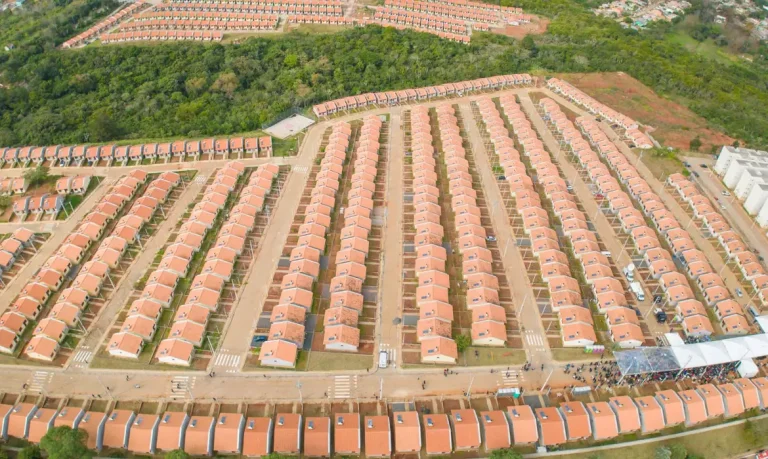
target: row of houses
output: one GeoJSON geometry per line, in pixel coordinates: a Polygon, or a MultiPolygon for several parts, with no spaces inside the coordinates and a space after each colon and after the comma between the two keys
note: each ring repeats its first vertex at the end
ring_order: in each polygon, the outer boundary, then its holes
{"type": "MultiPolygon", "coordinates": [[[[103,161],[111,165],[114,162],[124,166],[130,161],[140,162],[144,160],[168,160],[173,159],[198,161],[202,155],[208,155],[210,160],[220,156],[225,159],[231,154],[237,154],[237,157],[262,155],[272,157],[272,138],[268,136],[257,137],[208,138],[201,140],[182,140],[171,142],[142,144],[118,146],[113,144],[105,145],[50,146],[44,147],[0,147],[0,168],[4,165],[28,167],[30,164],[39,165],[46,163],[57,164],[62,167],[72,165],[81,166],[86,163],[91,166],[103,161]]],[[[196,36],[203,32],[194,32],[196,36]]]]}
{"type": "Polygon", "coordinates": [[[500,11],[506,14],[522,14],[522,8],[518,7],[501,6],[501,5],[470,0],[425,0],[426,2],[441,5],[448,5],[465,9],[470,10],[495,11],[500,11]]]}
{"type": "MultiPolygon", "coordinates": [[[[173,189],[181,183],[181,176],[172,172],[165,172],[151,182],[142,197],[136,200],[127,214],[118,220],[110,235],[104,239],[91,260],[84,264],[68,289],[61,294],[47,317],[39,322],[32,339],[25,350],[25,355],[40,360],[50,361],[54,359],[59,346],[70,330],[78,329],[85,331],[82,322],[82,315],[91,300],[99,296],[104,285],[114,286],[111,275],[118,267],[128,248],[139,241],[142,228],[151,220],[173,189]],[[47,351],[53,350],[53,356],[47,351]]],[[[54,282],[63,281],[72,270],[74,263],[69,259],[60,257],[51,260],[39,274],[39,282],[50,285],[54,282]]],[[[93,215],[91,220],[84,224],[86,232],[91,231],[91,238],[74,235],[70,240],[71,244],[86,251],[102,234],[109,220],[107,215],[93,215]],[[96,226],[100,226],[100,231],[96,231],[96,226]]],[[[122,203],[130,202],[141,183],[140,179],[146,180],[146,175],[136,174],[127,178],[122,185],[135,184],[134,193],[129,195],[123,185],[115,191],[125,198],[122,203]]]]}
{"type": "Polygon", "coordinates": [[[468,44],[470,43],[470,36],[464,33],[457,33],[447,32],[433,28],[425,28],[410,24],[401,24],[379,18],[371,18],[365,17],[357,22],[357,26],[378,25],[384,27],[391,27],[400,30],[414,30],[418,32],[433,34],[443,39],[459,43],[468,44]]]}
{"type": "Polygon", "coordinates": [[[497,24],[504,20],[500,10],[496,11],[492,11],[469,9],[448,4],[434,3],[416,0],[386,0],[384,4],[386,8],[395,9],[402,9],[460,20],[472,22],[483,22],[489,24],[497,24]]]}
{"type": "Polygon", "coordinates": [[[288,23],[301,24],[315,24],[338,25],[354,25],[357,19],[350,17],[319,15],[311,15],[305,14],[303,15],[290,15],[286,18],[288,23]]]}
{"type": "Polygon", "coordinates": [[[168,40],[183,41],[221,41],[224,33],[216,31],[169,30],[157,30],[153,31],[119,32],[115,33],[105,34],[100,37],[102,43],[106,44],[135,41],[154,40],[164,41],[168,40]]]}
{"type": "Polygon", "coordinates": [[[280,3],[268,4],[264,3],[236,2],[224,1],[226,2],[174,2],[158,4],[153,11],[178,11],[217,12],[221,13],[225,12],[234,13],[264,13],[280,15],[293,14],[326,15],[341,16],[344,14],[342,2],[331,1],[315,3],[294,2],[288,3],[280,3]]]}
{"type": "MultiPolygon", "coordinates": [[[[551,99],[545,98],[539,104],[546,120],[572,151],[596,188],[607,200],[611,211],[619,220],[622,230],[631,236],[637,252],[642,254],[652,278],[658,279],[669,306],[674,307],[680,306],[679,310],[686,311],[682,318],[682,328],[687,335],[702,336],[713,333],[713,327],[702,304],[696,298],[686,276],[677,269],[673,257],[661,244],[655,231],[647,224],[643,213],[634,207],[631,198],[639,201],[654,223],[661,222],[663,226],[658,227],[661,234],[666,234],[667,229],[673,230],[675,237],[679,224],[626,158],[601,130],[592,117],[579,117],[575,124],[569,120],[558,104],[551,99]],[[620,177],[621,184],[590,146],[590,141],[620,177]],[[622,183],[629,189],[629,195],[622,190],[622,183]],[[582,131],[587,138],[582,137],[582,131]]],[[[680,250],[694,249],[694,245],[688,233],[680,233],[676,244],[670,244],[675,254],[680,250]]],[[[598,282],[593,288],[597,293],[619,289],[623,294],[624,290],[620,285],[598,282]]]]}
{"type": "Polygon", "coordinates": [[[70,48],[75,46],[87,44],[96,39],[98,35],[115,27],[124,21],[130,18],[136,13],[150,5],[142,0],[137,1],[120,10],[94,25],[85,31],[66,41],[62,44],[62,48],[70,48]]]}
{"type": "MultiPolygon", "coordinates": [[[[322,158],[320,172],[316,175],[310,202],[306,209],[300,232],[313,230],[300,235],[296,246],[290,253],[288,273],[283,277],[279,302],[272,310],[268,339],[261,347],[259,361],[262,366],[295,367],[299,348],[303,346],[305,335],[305,322],[307,314],[312,310],[314,298],[312,286],[320,274],[320,262],[326,246],[326,235],[331,226],[333,211],[352,130],[350,125],[344,122],[334,124],[322,158]]],[[[363,295],[350,289],[331,293],[330,308],[342,308],[354,311],[358,316],[363,310],[363,295]]],[[[371,220],[363,215],[345,216],[344,227],[350,229],[345,232],[354,236],[357,226],[367,233],[371,228],[371,220]]],[[[337,252],[336,263],[347,261],[364,265],[366,253],[351,248],[337,252]]],[[[356,189],[371,189],[359,179],[352,181],[356,189]]]]}
{"type": "MultiPolygon", "coordinates": [[[[696,247],[688,231],[682,227],[679,221],[663,204],[660,198],[650,190],[650,185],[640,177],[628,161],[608,139],[595,120],[589,117],[581,117],[575,120],[587,137],[597,145],[601,154],[608,158],[611,165],[618,173],[634,198],[641,204],[644,215],[651,220],[672,249],[673,258],[669,252],[659,247],[645,251],[644,259],[649,268],[651,275],[660,280],[660,284],[665,291],[668,304],[677,308],[683,318],[684,332],[691,334],[708,334],[707,323],[701,313],[701,303],[695,300],[695,293],[689,288],[685,275],[691,280],[691,286],[701,292],[707,306],[713,308],[722,330],[725,334],[738,335],[749,333],[750,327],[741,306],[733,300],[722,278],[709,263],[704,253],[696,247]],[[673,270],[676,260],[683,265],[684,275],[677,275],[673,270]],[[667,273],[673,274],[662,278],[667,273]]],[[[625,230],[632,231],[630,223],[625,230]]],[[[721,216],[718,223],[725,223],[721,216]]]]}
{"type": "MultiPolygon", "coordinates": [[[[119,331],[112,335],[107,346],[107,350],[111,356],[134,359],[138,358],[145,344],[152,341],[157,330],[157,323],[164,309],[170,308],[179,280],[187,275],[192,259],[202,245],[208,230],[214,225],[220,209],[223,207],[245,168],[241,163],[232,162],[217,171],[213,183],[206,188],[200,201],[195,205],[186,221],[179,229],[174,243],[167,248],[157,268],[148,276],[145,286],[138,299],[134,301],[119,331]]],[[[193,340],[198,346],[207,323],[208,315],[198,309],[192,324],[185,330],[187,334],[180,337],[182,342],[176,346],[174,353],[160,354],[160,361],[164,363],[190,362],[194,348],[193,340]],[[193,330],[200,333],[200,338],[196,340],[189,338],[193,330]]],[[[218,296],[225,281],[218,281],[219,288],[193,305],[215,311],[218,303],[218,296]]],[[[215,285],[216,278],[202,278],[215,285]]],[[[199,275],[194,279],[193,284],[201,279],[199,275]]]]}
{"type": "Polygon", "coordinates": [[[320,118],[327,117],[339,112],[361,108],[379,106],[392,106],[442,97],[462,96],[466,93],[495,89],[507,88],[513,86],[526,86],[534,83],[534,78],[527,74],[513,74],[491,77],[427,87],[386,92],[370,93],[342,98],[315,105],[313,109],[314,114],[320,118]]]}
{"type": "Polygon", "coordinates": [[[566,81],[555,78],[552,78],[547,81],[547,86],[556,93],[560,94],[575,103],[584,107],[591,113],[609,121],[625,130],[625,136],[630,140],[632,145],[638,148],[647,149],[653,148],[654,144],[648,136],[639,130],[639,123],[623,114],[599,102],[590,96],[575,87],[566,81]]]}
{"type": "Polygon", "coordinates": [[[79,195],[84,195],[89,188],[92,177],[89,175],[77,175],[75,176],[66,176],[59,178],[56,182],[56,192],[60,195],[64,196],[72,194],[79,195]]]}
{"type": "MultiPolygon", "coordinates": [[[[378,154],[380,147],[379,139],[383,122],[376,116],[371,115],[364,118],[362,127],[358,137],[351,179],[351,187],[348,193],[343,215],[346,222],[341,234],[341,242],[335,261],[335,277],[331,278],[330,291],[331,295],[344,298],[351,296],[357,298],[350,303],[362,305],[364,299],[362,290],[367,272],[365,261],[369,254],[369,236],[371,228],[371,217],[374,205],[373,196],[377,174],[378,154]]],[[[357,351],[360,344],[360,332],[358,322],[361,309],[351,308],[344,305],[335,305],[333,302],[324,314],[323,344],[326,350],[357,351]]],[[[300,237],[310,234],[325,237],[326,228],[316,223],[303,225],[299,230],[300,237]]],[[[334,170],[322,181],[325,186],[337,187],[339,178],[334,175],[342,169],[336,164],[334,170]]],[[[332,202],[327,199],[323,200],[332,207],[332,202]]]]}
{"type": "Polygon", "coordinates": [[[705,421],[735,417],[749,410],[768,409],[768,378],[742,379],[720,385],[705,384],[689,390],[662,390],[653,395],[637,397],[615,396],[606,401],[584,403],[576,401],[562,403],[558,406],[534,407],[525,404],[509,406],[506,410],[476,411],[472,409],[456,409],[446,413],[420,413],[416,411],[395,411],[388,415],[362,415],[357,412],[308,417],[292,413],[279,413],[272,417],[250,417],[237,413],[222,413],[217,416],[190,416],[183,412],[166,412],[161,415],[142,414],[120,409],[107,413],[68,407],[60,409],[39,407],[33,404],[0,405],[3,437],[23,439],[36,444],[51,428],[65,426],[87,432],[87,447],[92,450],[123,449],[135,454],[153,454],[180,449],[191,455],[240,454],[246,457],[266,456],[272,453],[310,457],[330,457],[334,455],[381,457],[425,452],[429,455],[449,455],[455,452],[490,451],[528,445],[551,447],[588,439],[602,441],[630,434],[651,434],[673,426],[693,427],[705,421]]]}
{"type": "Polygon", "coordinates": [[[136,15],[133,22],[139,22],[155,20],[188,20],[227,21],[250,21],[259,20],[272,21],[276,24],[279,18],[277,15],[263,13],[241,12],[212,12],[179,10],[157,11],[153,11],[136,15]]]}
{"type": "MultiPolygon", "coordinates": [[[[445,231],[440,222],[442,212],[440,191],[437,185],[438,175],[429,112],[427,106],[419,105],[411,110],[411,161],[414,213],[413,220],[415,233],[413,244],[416,252],[414,267],[418,283],[416,291],[416,304],[419,310],[419,320],[417,324],[417,338],[420,344],[421,361],[430,363],[455,364],[458,358],[457,346],[452,336],[454,313],[453,306],[449,302],[450,277],[446,270],[447,251],[443,246],[445,231]]],[[[464,202],[461,197],[451,197],[453,203],[458,205],[464,202]]],[[[455,148],[446,147],[443,141],[446,154],[455,154],[455,148]]],[[[450,178],[456,172],[452,163],[448,168],[450,178]]],[[[470,205],[474,202],[467,200],[470,205]]]]}
{"type": "Polygon", "coordinates": [[[31,230],[24,228],[17,228],[10,236],[0,242],[0,276],[10,270],[24,251],[25,249],[34,247],[35,235],[31,230]]]}
{"type": "Polygon", "coordinates": [[[14,195],[25,194],[29,186],[29,182],[23,177],[5,177],[0,180],[0,196],[10,196],[14,195]]]}
{"type": "Polygon", "coordinates": [[[288,6],[313,5],[321,7],[326,6],[344,6],[343,2],[340,0],[178,0],[172,3],[175,4],[183,4],[224,5],[228,6],[245,5],[268,6],[288,6]]]}
{"type": "MultiPolygon", "coordinates": [[[[0,330],[0,352],[12,354],[19,343],[20,337],[31,321],[35,321],[50,297],[61,288],[73,268],[81,262],[91,244],[100,239],[106,227],[117,215],[146,179],[146,172],[134,171],[116,183],[91,212],[87,214],[77,229],[65,239],[54,255],[51,256],[25,286],[9,310],[8,314],[13,314],[15,326],[11,329],[0,330]]],[[[58,352],[59,344],[68,330],[68,324],[57,318],[58,309],[54,307],[49,318],[41,322],[35,332],[35,336],[24,351],[30,358],[52,361],[58,352]],[[50,339],[46,333],[56,336],[50,339]]],[[[79,310],[85,309],[88,294],[80,288],[71,287],[64,290],[58,299],[58,303],[77,305],[79,310]]],[[[100,265],[98,257],[106,251],[109,244],[113,243],[119,246],[127,246],[128,242],[124,240],[112,241],[107,239],[103,240],[102,248],[94,256],[92,265],[100,265]]],[[[91,279],[83,268],[84,277],[78,277],[80,282],[91,279]]],[[[94,272],[98,271],[97,266],[93,266],[94,272]]],[[[79,311],[75,315],[79,318],[79,311]]]]}
{"type": "Polygon", "coordinates": [[[54,217],[64,208],[64,198],[60,195],[52,195],[45,193],[41,195],[31,196],[27,196],[15,199],[12,203],[12,210],[15,216],[24,221],[30,214],[34,216],[45,215],[50,215],[54,217]]]}
{"type": "MultiPolygon", "coordinates": [[[[472,314],[471,337],[473,345],[503,347],[507,343],[506,310],[500,303],[499,292],[499,280],[493,273],[493,257],[487,246],[487,234],[481,222],[481,213],[476,201],[477,197],[459,126],[453,106],[449,104],[441,104],[436,109],[441,146],[448,175],[448,185],[454,217],[454,224],[458,239],[457,251],[462,254],[462,277],[466,284],[466,307],[472,314]]],[[[422,348],[422,355],[430,350],[422,348]]]]}
{"type": "MultiPolygon", "coordinates": [[[[562,178],[549,153],[543,147],[528,119],[513,96],[507,95],[500,98],[501,105],[520,142],[524,147],[540,184],[544,186],[545,195],[549,198],[554,213],[559,219],[562,232],[569,240],[574,256],[579,263],[586,283],[593,291],[598,312],[604,314],[611,340],[622,348],[634,348],[644,344],[644,335],[638,318],[628,302],[622,284],[614,275],[608,258],[599,245],[597,233],[589,227],[585,213],[580,210],[574,194],[562,178]]],[[[563,345],[589,345],[594,332],[591,314],[581,301],[577,303],[568,303],[572,293],[579,292],[578,280],[575,284],[570,278],[560,279],[550,265],[545,271],[546,279],[550,287],[550,294],[558,294],[556,298],[565,299],[565,303],[558,304],[553,300],[553,310],[558,311],[563,345]]],[[[533,251],[546,251],[559,248],[554,231],[545,230],[532,240],[533,251]]],[[[496,126],[496,130],[504,133],[504,124],[497,119],[491,126],[496,126]]],[[[490,99],[487,103],[491,113],[496,110],[490,99]]],[[[507,175],[507,181],[517,182],[516,176],[507,175]]],[[[521,173],[517,170],[507,167],[507,172],[521,173]]],[[[526,226],[526,213],[522,212],[523,222],[526,226]]],[[[580,296],[573,296],[571,300],[580,300],[580,296]]]]}
{"type": "Polygon", "coordinates": [[[755,218],[758,224],[763,228],[768,227],[768,152],[724,145],[721,149],[713,169],[722,179],[726,187],[732,190],[736,197],[741,200],[746,211],[755,218]]]}
{"type": "Polygon", "coordinates": [[[260,20],[246,21],[219,21],[197,20],[158,20],[131,22],[125,24],[120,27],[120,33],[124,33],[142,31],[156,31],[165,30],[178,32],[183,31],[221,31],[244,30],[271,30],[277,27],[277,21],[260,20]]]}
{"type": "Polygon", "coordinates": [[[680,174],[672,174],[667,180],[668,184],[673,187],[693,211],[694,217],[702,222],[723,249],[729,261],[734,261],[743,276],[758,293],[757,296],[765,306],[768,302],[768,277],[762,264],[758,258],[744,242],[740,236],[732,229],[723,216],[717,211],[708,198],[701,193],[695,184],[680,174]]]}
{"type": "Polygon", "coordinates": [[[399,25],[408,28],[427,30],[437,32],[445,32],[462,35],[469,35],[469,28],[464,21],[446,18],[442,18],[425,13],[411,12],[407,10],[403,10],[384,8],[378,8],[374,14],[373,21],[383,25],[399,25]]]}
{"type": "MultiPolygon", "coordinates": [[[[547,284],[552,310],[558,313],[562,343],[563,347],[581,347],[594,344],[597,340],[591,311],[584,305],[579,281],[574,278],[568,257],[563,251],[557,234],[532,179],[496,106],[490,99],[483,99],[477,103],[500,165],[504,169],[506,179],[518,213],[522,218],[523,231],[530,238],[533,254],[537,257],[542,278],[547,284]]],[[[600,252],[594,232],[589,230],[584,214],[578,208],[575,199],[528,120],[511,94],[498,98],[505,116],[537,176],[537,180],[560,222],[563,234],[570,240],[571,244],[587,248],[576,257],[583,266],[589,266],[602,276],[611,277],[611,272],[608,263],[600,252]]],[[[627,328],[626,332],[631,338],[633,330],[627,328]]],[[[616,339],[619,344],[628,340],[616,339]]]]}
{"type": "Polygon", "coordinates": [[[608,138],[593,118],[586,116],[577,118],[574,126],[562,111],[557,103],[550,99],[539,102],[547,118],[573,152],[599,191],[608,200],[610,209],[620,221],[622,230],[632,237],[637,252],[641,254],[652,278],[657,279],[664,294],[667,305],[675,308],[679,315],[684,333],[688,336],[710,336],[714,331],[703,304],[697,300],[693,288],[698,289],[702,292],[707,304],[723,314],[720,318],[723,331],[730,334],[744,334],[749,332],[749,325],[743,314],[732,314],[741,310],[737,303],[731,299],[722,279],[715,273],[702,252],[696,248],[690,235],[681,225],[628,160],[608,138]],[[590,143],[595,146],[600,155],[606,159],[619,178],[614,178],[610,171],[590,147],[590,143]],[[658,238],[656,230],[671,248],[671,253],[663,247],[658,238]],[[683,264],[684,272],[677,269],[676,259],[683,264]],[[632,199],[638,202],[643,212],[634,207],[632,199]],[[646,218],[654,224],[656,231],[649,226],[646,218]],[[629,195],[622,190],[622,184],[628,189],[629,195]]]}

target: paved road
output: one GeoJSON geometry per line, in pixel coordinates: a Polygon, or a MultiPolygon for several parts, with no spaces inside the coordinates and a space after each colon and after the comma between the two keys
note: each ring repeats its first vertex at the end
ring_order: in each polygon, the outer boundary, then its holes
{"type": "Polygon", "coordinates": [[[285,183],[264,234],[260,241],[260,246],[251,267],[249,275],[245,282],[245,287],[233,306],[234,310],[230,316],[223,332],[225,335],[221,346],[209,365],[209,370],[213,370],[218,365],[228,371],[233,369],[230,365],[237,365],[237,369],[241,368],[250,349],[250,342],[268,292],[292,223],[307,182],[309,171],[318,152],[327,123],[320,123],[309,130],[302,144],[298,155],[292,163],[294,167],[285,183]]]}
{"type": "MultiPolygon", "coordinates": [[[[731,270],[725,267],[725,263],[714,245],[706,238],[688,213],[683,209],[675,198],[665,189],[664,185],[647,167],[639,158],[607,123],[603,122],[599,126],[617,146],[620,150],[636,168],[642,177],[646,180],[650,187],[661,199],[664,204],[676,218],[682,227],[688,231],[696,247],[703,252],[713,269],[720,274],[734,299],[743,306],[749,303],[750,298],[746,296],[740,298],[735,295],[735,289],[740,287],[741,283],[731,270]]],[[[551,94],[551,97],[564,105],[580,114],[587,114],[584,110],[576,107],[559,96],[551,94]]]]}
{"type": "MultiPolygon", "coordinates": [[[[549,375],[549,370],[521,372],[519,367],[510,367],[510,375],[500,371],[490,372],[491,367],[456,368],[457,375],[443,376],[442,368],[395,369],[348,372],[345,376],[340,373],[307,373],[273,370],[261,373],[218,372],[215,378],[206,377],[207,372],[154,370],[141,372],[71,367],[66,369],[32,365],[3,366],[4,377],[0,379],[0,392],[19,393],[22,385],[31,382],[36,372],[44,372],[51,381],[39,387],[45,394],[63,396],[84,396],[99,394],[124,399],[138,399],[171,397],[171,379],[177,378],[197,379],[193,395],[198,398],[296,400],[298,394],[293,383],[299,378],[303,383],[304,399],[318,399],[341,378],[357,376],[356,388],[350,396],[368,398],[381,393],[391,399],[436,395],[456,395],[472,387],[472,392],[494,391],[501,386],[519,385],[528,389],[537,389],[549,375]],[[427,381],[426,391],[421,389],[422,379],[427,381]],[[132,379],[125,381],[127,372],[132,379]]],[[[390,198],[402,195],[402,133],[398,109],[382,108],[348,115],[319,123],[308,131],[297,157],[241,160],[248,166],[269,162],[294,166],[266,231],[246,287],[226,329],[221,351],[243,356],[248,351],[250,336],[287,235],[325,129],[338,121],[348,121],[369,114],[391,113],[391,149],[388,194],[390,198]]],[[[24,272],[29,277],[81,220],[114,180],[133,168],[55,168],[56,173],[81,174],[87,171],[108,177],[86,200],[46,243],[24,272]]],[[[397,327],[386,327],[386,322],[400,313],[397,296],[383,294],[381,342],[399,343],[397,327]]],[[[401,275],[397,266],[401,262],[399,236],[384,239],[385,252],[384,275],[388,279],[401,275]]],[[[500,202],[498,187],[492,186],[494,179],[480,140],[476,153],[488,200],[500,202]]],[[[507,275],[513,285],[527,285],[519,253],[510,246],[504,257],[506,270],[514,267],[507,275]]],[[[388,236],[400,234],[398,219],[402,218],[401,199],[388,199],[388,236]]],[[[473,150],[480,135],[467,103],[485,95],[475,95],[451,100],[463,105],[462,112],[472,131],[473,150]]],[[[542,330],[534,302],[529,298],[523,313],[528,328],[542,330]]],[[[502,207],[491,218],[499,234],[510,233],[508,215],[502,207]]],[[[5,308],[22,287],[23,282],[16,282],[0,295],[0,305],[5,308]]],[[[182,167],[210,170],[224,165],[227,161],[201,161],[195,164],[183,162],[182,167]]],[[[574,382],[554,367],[549,386],[558,387],[574,382]]],[[[140,167],[151,172],[178,169],[179,162],[140,167]]],[[[134,276],[141,272],[146,259],[136,261],[128,276],[134,276]]],[[[99,328],[108,322],[112,309],[99,320],[99,328]]],[[[3,172],[24,173],[19,168],[3,172]]],[[[434,101],[424,105],[433,106],[443,102],[434,101]]],[[[522,304],[524,298],[516,297],[516,304],[522,304]]],[[[145,249],[147,258],[155,252],[145,249]]],[[[522,92],[526,90],[514,90],[507,93],[522,92]]],[[[122,306],[118,300],[114,307],[122,306]]]]}
{"type": "Polygon", "coordinates": [[[692,175],[690,179],[697,183],[719,212],[726,218],[729,223],[742,237],[744,241],[750,248],[758,250],[760,256],[768,260],[768,240],[764,229],[759,226],[754,218],[747,213],[742,204],[735,196],[723,197],[721,193],[727,191],[720,178],[716,176],[712,170],[714,161],[710,159],[703,160],[699,158],[684,158],[691,163],[700,175],[699,179],[692,175]],[[726,202],[725,209],[718,208],[718,200],[726,202]],[[697,165],[704,163],[709,165],[708,169],[702,169],[697,165]]]}
{"type": "MultiPolygon", "coordinates": [[[[566,177],[574,187],[574,191],[604,245],[610,253],[615,264],[620,268],[627,265],[632,261],[629,250],[621,244],[611,224],[605,214],[601,211],[591,191],[574,166],[565,158],[559,158],[559,144],[537,111],[531,99],[526,93],[520,96],[521,105],[549,150],[553,155],[553,161],[559,164],[566,177]]],[[[668,332],[668,328],[659,324],[654,320],[647,320],[654,307],[649,294],[645,301],[637,301],[638,307],[641,311],[651,332],[656,336],[668,332]]],[[[638,279],[646,292],[651,292],[639,275],[638,279]]]]}
{"type": "Polygon", "coordinates": [[[528,357],[533,364],[550,364],[552,357],[539,312],[527,274],[525,264],[512,236],[513,232],[506,206],[500,204],[504,201],[492,170],[488,152],[485,147],[482,135],[475,120],[469,103],[460,103],[459,107],[469,138],[475,160],[476,168],[479,174],[487,202],[492,205],[491,218],[495,234],[499,235],[498,239],[502,260],[507,278],[511,286],[516,313],[520,325],[525,331],[523,341],[528,357]],[[532,332],[541,339],[528,339],[532,332]]]}
{"type": "Polygon", "coordinates": [[[164,245],[182,216],[201,191],[215,167],[207,166],[200,170],[196,179],[190,182],[167,214],[165,219],[153,234],[145,243],[141,251],[117,284],[112,296],[101,310],[86,334],[85,338],[81,340],[73,354],[76,358],[70,358],[66,368],[73,366],[75,370],[85,367],[104,341],[112,335],[106,333],[111,327],[128,299],[133,292],[135,283],[140,279],[151,265],[157,253],[164,245]]]}
{"type": "Polygon", "coordinates": [[[6,310],[21,291],[27,282],[58,248],[67,236],[75,230],[85,216],[107,191],[111,185],[112,180],[104,180],[86,198],[69,218],[57,226],[57,228],[34,255],[19,272],[13,281],[0,294],[0,314],[6,310]]]}
{"type": "MultiPolygon", "coordinates": [[[[389,129],[390,136],[386,194],[386,216],[383,231],[381,279],[379,285],[379,305],[378,342],[379,350],[386,348],[396,350],[400,348],[401,340],[401,324],[395,324],[396,318],[401,318],[402,302],[402,293],[403,239],[402,235],[403,215],[403,193],[404,131],[401,108],[397,107],[392,110],[389,129]]],[[[399,368],[403,353],[395,351],[395,366],[399,368]]]]}
{"type": "Polygon", "coordinates": [[[0,234],[10,233],[19,228],[25,228],[37,233],[48,233],[52,232],[62,224],[65,220],[55,220],[53,221],[30,221],[6,223],[0,223],[0,234]]]}

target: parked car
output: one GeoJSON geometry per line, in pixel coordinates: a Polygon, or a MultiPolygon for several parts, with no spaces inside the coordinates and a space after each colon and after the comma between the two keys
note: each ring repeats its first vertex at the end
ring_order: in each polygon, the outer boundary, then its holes
{"type": "Polygon", "coordinates": [[[736,288],[735,292],[738,297],[742,297],[743,296],[743,292],[741,288],[736,288]]]}
{"type": "Polygon", "coordinates": [[[721,192],[722,196],[726,197],[730,197],[732,195],[726,190],[724,190],[721,192]]]}
{"type": "Polygon", "coordinates": [[[707,165],[702,163],[701,165],[700,163],[700,167],[705,169],[709,167],[707,165]]]}
{"type": "Polygon", "coordinates": [[[261,347],[262,344],[268,340],[268,337],[263,335],[257,335],[252,338],[251,347],[261,347]]]}

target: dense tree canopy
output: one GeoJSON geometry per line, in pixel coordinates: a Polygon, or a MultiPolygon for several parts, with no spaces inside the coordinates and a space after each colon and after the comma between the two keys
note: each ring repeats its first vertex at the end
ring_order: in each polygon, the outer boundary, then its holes
{"type": "MultiPolygon", "coordinates": [[[[363,92],[406,88],[514,72],[558,72],[625,71],[662,94],[679,99],[720,129],[755,146],[768,145],[768,75],[758,64],[740,63],[726,66],[692,53],[665,39],[663,31],[653,29],[642,33],[623,29],[612,20],[597,18],[574,0],[519,0],[514,5],[551,17],[550,31],[541,37],[519,41],[493,34],[474,34],[471,46],[451,43],[426,34],[370,26],[334,34],[307,35],[294,33],[275,39],[249,39],[234,45],[187,43],[87,47],[81,50],[61,51],[45,46],[24,46],[0,56],[0,82],[9,87],[0,90],[0,145],[71,143],[178,136],[221,135],[257,129],[289,110],[305,108],[320,101],[363,92]]],[[[59,7],[63,15],[74,6],[59,7]]],[[[73,0],[91,4],[100,0],[73,0]]],[[[5,19],[0,15],[0,30],[5,19]]],[[[60,43],[67,35],[55,38],[60,43]]]]}

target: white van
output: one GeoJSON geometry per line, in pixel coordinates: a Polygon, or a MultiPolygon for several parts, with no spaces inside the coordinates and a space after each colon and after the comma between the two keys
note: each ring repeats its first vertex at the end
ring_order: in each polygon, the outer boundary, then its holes
{"type": "Polygon", "coordinates": [[[388,364],[388,359],[387,352],[383,350],[379,352],[379,368],[387,368],[388,364]]]}

